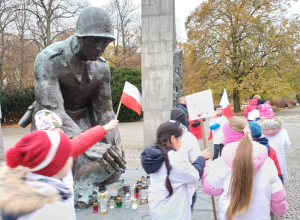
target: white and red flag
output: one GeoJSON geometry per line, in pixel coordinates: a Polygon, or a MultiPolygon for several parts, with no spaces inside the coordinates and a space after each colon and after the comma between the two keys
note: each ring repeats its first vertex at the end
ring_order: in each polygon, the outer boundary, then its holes
{"type": "Polygon", "coordinates": [[[125,84],[121,98],[120,102],[140,115],[141,114],[142,106],[142,97],[140,92],[135,86],[130,83],[126,81],[125,84]]]}
{"type": "MultiPolygon", "coordinates": [[[[223,112],[222,114],[228,119],[229,119],[234,116],[228,99],[227,93],[225,87],[224,90],[220,103],[221,107],[222,105],[223,112]]],[[[210,134],[208,140],[212,139],[213,135],[212,136],[212,131],[211,129],[210,134]]]]}

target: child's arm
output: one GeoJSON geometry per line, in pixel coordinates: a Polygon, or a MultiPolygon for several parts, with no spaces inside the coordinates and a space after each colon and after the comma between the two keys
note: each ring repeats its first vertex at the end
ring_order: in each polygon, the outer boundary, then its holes
{"type": "Polygon", "coordinates": [[[220,127],[220,124],[218,123],[216,123],[210,126],[211,131],[212,130],[213,130],[220,127]]]}
{"type": "Polygon", "coordinates": [[[283,216],[288,209],[288,204],[287,204],[285,191],[284,191],[282,183],[277,174],[277,170],[273,161],[270,161],[273,163],[270,163],[272,167],[270,167],[270,174],[271,194],[271,204],[270,209],[275,215],[279,216],[283,216]]]}
{"type": "Polygon", "coordinates": [[[217,196],[221,195],[223,191],[223,181],[219,175],[218,174],[216,168],[217,168],[216,164],[217,160],[215,160],[215,162],[210,161],[206,161],[204,171],[201,182],[202,182],[203,189],[204,193],[209,194],[207,195],[217,196]],[[211,182],[212,180],[213,182],[213,183],[211,182]]]}
{"type": "Polygon", "coordinates": [[[287,131],[285,129],[283,130],[284,134],[283,132],[285,141],[284,146],[285,150],[288,150],[289,149],[291,144],[289,138],[287,131]]]}
{"type": "Polygon", "coordinates": [[[98,125],[84,132],[70,140],[71,143],[73,147],[73,159],[75,159],[79,156],[84,153],[91,147],[99,141],[103,139],[106,135],[106,131],[112,130],[116,128],[118,124],[118,120],[112,120],[107,124],[103,126],[98,125]]]}
{"type": "Polygon", "coordinates": [[[70,140],[71,143],[73,147],[73,159],[75,159],[79,156],[84,153],[91,147],[99,141],[101,140],[105,137],[106,133],[105,129],[102,126],[98,125],[84,132],[70,140]]]}

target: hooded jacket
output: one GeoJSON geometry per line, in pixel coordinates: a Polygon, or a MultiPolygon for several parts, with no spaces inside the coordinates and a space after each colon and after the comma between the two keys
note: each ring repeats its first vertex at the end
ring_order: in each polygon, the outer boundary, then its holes
{"type": "Polygon", "coordinates": [[[279,178],[283,181],[282,173],[281,170],[277,156],[276,152],[270,145],[269,147],[268,139],[265,137],[262,137],[258,138],[253,138],[253,140],[267,147],[268,151],[268,155],[274,162],[277,169],[279,178]]]}
{"type": "MultiPolygon", "coordinates": [[[[20,166],[14,169],[5,166],[0,169],[0,207],[3,213],[3,220],[36,220],[43,219],[47,220],[54,219],[56,220],[75,219],[75,215],[73,203],[70,198],[68,199],[63,199],[59,190],[46,182],[34,181],[26,181],[26,176],[30,172],[29,168],[25,168],[20,166]]],[[[60,187],[68,188],[68,184],[60,183],[60,187]]],[[[59,181],[58,179],[53,181],[59,181]]],[[[71,174],[70,170],[69,174],[71,174]]]]}
{"type": "Polygon", "coordinates": [[[188,186],[199,181],[202,176],[205,163],[205,159],[201,156],[197,158],[195,162],[191,164],[187,156],[182,155],[182,153],[177,151],[171,150],[168,153],[169,162],[172,167],[169,177],[173,190],[173,194],[168,198],[169,192],[165,186],[165,183],[167,175],[167,171],[161,150],[158,149],[154,146],[149,146],[142,152],[141,157],[142,165],[146,172],[150,174],[151,182],[148,192],[148,200],[151,218],[153,220],[169,219],[176,220],[191,220],[191,196],[189,192],[188,186]]]}
{"type": "Polygon", "coordinates": [[[258,99],[254,99],[250,100],[248,105],[246,107],[244,111],[244,115],[246,118],[247,120],[248,118],[248,116],[249,112],[250,112],[255,109],[256,109],[258,101],[258,99]]]}
{"type": "Polygon", "coordinates": [[[183,109],[187,115],[188,113],[187,106],[181,103],[178,103],[176,106],[176,108],[183,109]]]}
{"type": "Polygon", "coordinates": [[[286,158],[285,151],[289,149],[291,144],[289,138],[287,131],[282,126],[283,124],[281,120],[275,118],[273,119],[263,119],[259,121],[258,122],[261,127],[262,132],[264,136],[268,139],[269,143],[269,145],[273,147],[273,148],[276,152],[280,166],[282,172],[283,180],[284,182],[288,181],[288,175],[286,163],[286,158]]]}
{"type": "Polygon", "coordinates": [[[176,108],[171,111],[170,119],[173,120],[177,121],[181,123],[185,126],[186,126],[187,129],[190,130],[189,127],[189,122],[187,117],[187,113],[182,109],[180,108],[176,108]]]}
{"type": "MultiPolygon", "coordinates": [[[[270,220],[270,211],[279,216],[282,216],[287,211],[288,207],[285,194],[282,183],[278,177],[278,173],[274,163],[268,156],[268,152],[266,147],[256,142],[253,142],[253,157],[255,170],[252,194],[251,202],[249,208],[245,214],[236,216],[234,220],[270,220]]],[[[220,196],[219,203],[219,208],[220,220],[225,220],[226,211],[230,203],[230,184],[232,173],[232,168],[237,148],[239,142],[230,142],[223,149],[221,157],[211,162],[212,163],[206,162],[206,165],[202,179],[203,190],[207,194],[215,196],[220,196]]]]}

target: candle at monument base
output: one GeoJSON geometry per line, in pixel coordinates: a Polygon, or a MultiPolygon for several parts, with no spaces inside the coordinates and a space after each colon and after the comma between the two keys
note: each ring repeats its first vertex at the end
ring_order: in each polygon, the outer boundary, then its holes
{"type": "Polygon", "coordinates": [[[135,191],[135,198],[138,199],[139,197],[139,189],[136,184],[135,191]]]}
{"type": "Polygon", "coordinates": [[[114,199],[110,199],[109,203],[109,207],[110,209],[114,209],[115,207],[115,203],[114,199]]]}
{"type": "Polygon", "coordinates": [[[131,200],[130,195],[128,192],[125,197],[125,201],[124,204],[125,208],[127,208],[127,209],[131,207],[131,200]]]}
{"type": "Polygon", "coordinates": [[[133,210],[137,210],[138,208],[137,199],[133,199],[132,202],[132,208],[133,210]]]}
{"type": "Polygon", "coordinates": [[[116,206],[117,208],[121,208],[122,206],[122,198],[120,197],[118,197],[116,202],[116,206]]]}
{"type": "Polygon", "coordinates": [[[151,182],[150,175],[148,174],[147,176],[146,183],[147,189],[149,187],[151,182]]]}
{"type": "Polygon", "coordinates": [[[103,191],[100,196],[100,214],[102,215],[106,215],[108,213],[107,208],[107,197],[105,193],[103,191]]]}
{"type": "Polygon", "coordinates": [[[98,202],[94,202],[96,203],[93,203],[93,213],[98,213],[98,202]]]}

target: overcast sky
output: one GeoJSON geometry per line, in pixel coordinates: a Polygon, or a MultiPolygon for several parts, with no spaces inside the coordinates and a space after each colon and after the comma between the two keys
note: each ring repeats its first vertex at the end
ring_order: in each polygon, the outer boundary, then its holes
{"type": "MultiPolygon", "coordinates": [[[[186,36],[184,28],[184,23],[187,17],[190,13],[192,11],[204,0],[175,0],[175,13],[177,21],[179,21],[179,30],[184,40],[186,39],[186,36]]],[[[100,7],[104,4],[110,0],[89,0],[92,6],[96,6],[100,7]]],[[[296,2],[298,3],[293,3],[291,9],[289,10],[293,13],[297,13],[300,14],[300,1],[296,2]]],[[[133,0],[135,4],[141,4],[141,0],[133,0]]]]}

